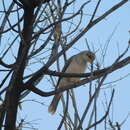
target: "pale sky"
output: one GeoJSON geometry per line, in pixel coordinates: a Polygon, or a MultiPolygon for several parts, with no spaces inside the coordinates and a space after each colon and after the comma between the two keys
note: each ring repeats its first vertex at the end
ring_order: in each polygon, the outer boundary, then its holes
{"type": "MultiPolygon", "coordinates": [[[[130,38],[130,34],[128,32],[130,29],[130,1],[123,6],[121,8],[114,12],[92,28],[92,29],[87,32],[85,36],[78,41],[74,47],[77,49],[70,49],[67,53],[68,58],[73,55],[76,54],[80,51],[87,49],[85,42],[86,37],[88,41],[91,48],[96,48],[94,49],[99,51],[96,54],[97,59],[100,63],[101,59],[101,54],[102,50],[101,50],[108,41],[113,31],[115,30],[115,32],[112,37],[110,41],[106,55],[106,58],[104,63],[102,66],[106,67],[112,64],[117,57],[118,55],[118,51],[121,53],[127,47],[129,38],[130,38]],[[81,45],[82,42],[82,47],[81,45]]],[[[22,106],[22,111],[19,111],[18,118],[18,120],[22,118],[25,118],[27,122],[34,123],[34,127],[38,129],[39,130],[56,130],[57,127],[61,118],[59,114],[59,113],[62,112],[61,106],[61,102],[59,105],[56,114],[52,116],[48,112],[48,106],[51,101],[53,97],[54,96],[48,97],[41,97],[33,93],[28,96],[27,96],[25,100],[31,100],[33,99],[43,103],[46,105],[42,105],[40,104],[35,102],[29,101],[24,102],[22,106]]],[[[129,103],[130,95],[130,76],[128,76],[128,77],[120,81],[111,84],[111,86],[115,88],[115,93],[113,105],[113,119],[114,123],[116,122],[121,123],[126,117],[130,111],[130,101],[129,103]]],[[[82,115],[85,106],[86,100],[87,102],[88,90],[87,85],[79,88],[74,89],[76,97],[77,97],[77,102],[79,106],[81,115],[82,115]]],[[[119,79],[124,76],[128,74],[130,74],[130,65],[127,66],[109,75],[107,79],[106,79],[104,83],[106,83],[119,79]]],[[[110,99],[110,91],[111,93],[110,85],[105,85],[106,86],[102,86],[106,89],[102,89],[99,98],[98,97],[100,107],[97,109],[100,109],[98,114],[99,118],[103,113],[102,113],[104,109],[102,103],[103,102],[105,97],[104,95],[110,99]],[[99,112],[102,111],[101,113],[99,112]]],[[[118,2],[118,0],[112,1],[114,0],[109,0],[109,2],[105,0],[102,0],[99,10],[95,16],[99,16],[113,5],[118,2]]],[[[42,80],[38,86],[41,88],[44,87],[46,91],[49,85],[50,86],[49,90],[51,90],[52,86],[44,79],[45,80],[42,80]]],[[[126,130],[130,129],[130,118],[129,116],[127,120],[125,123],[121,128],[123,129],[120,130],[126,130]]],[[[90,6],[88,10],[87,9],[88,6],[86,6],[85,10],[89,15],[89,10],[91,10],[93,6],[90,6]]],[[[75,3],[74,9],[78,7],[78,3],[75,3]]],[[[86,24],[85,18],[82,27],[86,24]]],[[[25,128],[22,130],[29,130],[29,128],[25,128]]],[[[102,126],[101,127],[100,125],[99,130],[101,130],[102,126]]],[[[130,54],[130,50],[127,54],[128,55],[130,54]]],[[[96,0],[92,2],[93,5],[96,0]]],[[[70,106],[72,105],[70,102],[70,106]]],[[[7,4],[9,3],[4,2],[7,4]]],[[[63,66],[62,62],[61,65],[63,66]]],[[[9,60],[8,58],[7,61],[9,60]]],[[[1,74],[0,77],[2,76],[1,74]]]]}

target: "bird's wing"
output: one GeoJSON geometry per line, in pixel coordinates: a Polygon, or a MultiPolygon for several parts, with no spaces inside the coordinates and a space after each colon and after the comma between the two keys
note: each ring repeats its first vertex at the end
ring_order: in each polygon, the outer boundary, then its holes
{"type": "Polygon", "coordinates": [[[71,63],[74,56],[73,56],[67,60],[62,70],[62,72],[65,72],[68,67],[71,63]]]}
{"type": "MultiPolygon", "coordinates": [[[[65,72],[68,67],[71,63],[71,62],[74,57],[73,55],[72,57],[67,60],[62,70],[62,72],[65,72]]],[[[56,87],[57,89],[57,85],[58,86],[60,81],[62,78],[63,77],[59,77],[56,87]]]]}

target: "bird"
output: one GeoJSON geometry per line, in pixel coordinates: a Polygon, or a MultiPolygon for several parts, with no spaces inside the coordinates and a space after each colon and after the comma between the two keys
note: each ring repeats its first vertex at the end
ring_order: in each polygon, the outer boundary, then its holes
{"type": "MultiPolygon", "coordinates": [[[[66,62],[62,70],[62,72],[67,73],[84,73],[87,67],[88,62],[89,63],[93,63],[93,62],[95,58],[95,53],[85,50],[87,51],[83,51],[69,58],[66,62]]],[[[75,83],[79,81],[80,81],[80,77],[59,77],[59,79],[57,83],[56,88],[66,87],[75,83]]],[[[56,111],[59,101],[62,95],[62,93],[60,93],[56,94],[53,98],[52,101],[49,106],[48,108],[48,112],[53,115],[56,111]]]]}

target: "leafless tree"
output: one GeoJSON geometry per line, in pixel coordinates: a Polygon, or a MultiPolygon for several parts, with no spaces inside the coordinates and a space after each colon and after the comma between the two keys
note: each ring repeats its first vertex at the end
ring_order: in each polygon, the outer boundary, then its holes
{"type": "MultiPolygon", "coordinates": [[[[102,1],[103,0],[97,0],[94,5],[94,9],[86,15],[85,9],[87,9],[91,3],[94,4],[92,0],[84,1],[80,2],[79,7],[73,8],[80,1],[76,0],[13,0],[8,3],[4,0],[1,0],[0,3],[1,8],[0,13],[0,24],[0,75],[1,79],[0,88],[0,98],[1,102],[0,107],[0,129],[9,130],[21,130],[27,122],[23,119],[16,125],[18,111],[18,107],[21,107],[23,99],[32,92],[42,97],[46,98],[53,95],[57,94],[61,92],[67,92],[66,99],[62,98],[63,108],[63,112],[60,116],[62,117],[60,124],[57,124],[57,129],[59,130],[63,127],[67,130],[82,130],[84,129],[89,130],[92,128],[96,130],[98,125],[103,122],[105,130],[109,127],[109,128],[114,130],[116,129],[120,130],[122,124],[116,123],[115,125],[112,121],[110,117],[110,111],[114,95],[115,90],[113,88],[111,91],[110,99],[106,99],[106,104],[104,104],[105,113],[100,118],[97,116],[98,106],[97,104],[101,89],[105,80],[109,74],[117,70],[126,66],[130,63],[130,56],[124,57],[127,53],[129,49],[129,43],[124,51],[120,53],[120,54],[111,65],[106,67],[102,68],[101,64],[96,60],[94,64],[90,66],[90,72],[83,74],[65,73],[61,72],[60,60],[65,61],[68,59],[66,54],[68,50],[73,48],[79,39],[83,38],[87,32],[97,24],[111,14],[120,8],[125,4],[127,4],[128,0],[123,0],[116,4],[99,16],[96,16],[96,14],[102,1]],[[84,78],[79,82],[78,82],[73,85],[68,86],[64,88],[54,89],[46,92],[38,88],[38,84],[47,76],[48,78],[48,82],[51,82],[52,86],[56,85],[56,77],[79,77],[84,78]],[[77,104],[75,93],[72,89],[73,88],[81,87],[87,83],[89,87],[89,94],[88,101],[85,106],[83,114],[79,114],[79,110],[77,104]],[[73,114],[69,112],[68,105],[71,99],[72,103],[73,109],[73,114]],[[85,127],[82,125],[85,121],[85,127]],[[86,22],[83,22],[85,18],[86,22]],[[50,68],[53,66],[53,70],[50,68]]],[[[87,47],[89,50],[92,46],[86,41],[87,47]]],[[[105,59],[105,54],[106,53],[102,54],[102,58],[105,59]]],[[[43,90],[44,88],[44,84],[42,84],[43,90]]],[[[32,130],[36,128],[31,127],[32,130]]]]}

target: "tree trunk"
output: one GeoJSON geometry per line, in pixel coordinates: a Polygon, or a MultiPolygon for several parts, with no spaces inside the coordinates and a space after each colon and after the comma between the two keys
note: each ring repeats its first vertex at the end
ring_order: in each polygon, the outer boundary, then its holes
{"type": "Polygon", "coordinates": [[[29,49],[31,45],[31,42],[33,30],[34,14],[33,16],[34,10],[34,8],[24,8],[24,25],[23,30],[21,34],[22,34],[22,36],[20,44],[17,58],[15,67],[9,84],[9,87],[6,94],[5,103],[6,109],[5,126],[5,130],[15,130],[16,126],[17,111],[18,107],[20,93],[22,92],[23,79],[23,75],[26,65],[28,53],[29,49]]]}

